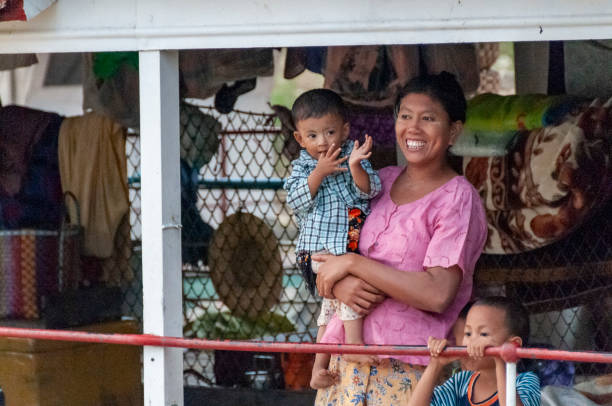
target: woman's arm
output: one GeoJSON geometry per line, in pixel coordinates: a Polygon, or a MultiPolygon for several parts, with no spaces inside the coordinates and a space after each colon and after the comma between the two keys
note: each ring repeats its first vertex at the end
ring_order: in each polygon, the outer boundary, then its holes
{"type": "Polygon", "coordinates": [[[411,272],[401,271],[358,254],[349,253],[340,256],[326,255],[313,256],[313,260],[325,262],[320,266],[317,276],[317,288],[323,297],[334,298],[332,291],[336,282],[348,275],[352,275],[359,278],[393,298],[399,301],[419,309],[439,313],[443,312],[454,300],[462,279],[461,269],[456,265],[449,268],[433,267],[420,272],[411,272]]]}

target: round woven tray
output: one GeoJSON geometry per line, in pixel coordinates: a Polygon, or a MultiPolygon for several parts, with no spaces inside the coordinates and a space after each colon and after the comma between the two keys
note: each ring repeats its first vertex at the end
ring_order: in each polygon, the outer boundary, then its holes
{"type": "Polygon", "coordinates": [[[278,242],[270,227],[260,219],[249,213],[237,212],[226,218],[214,233],[209,250],[209,265],[212,282],[220,299],[229,309],[233,315],[255,317],[267,311],[279,301],[282,288],[282,266],[278,242]]]}

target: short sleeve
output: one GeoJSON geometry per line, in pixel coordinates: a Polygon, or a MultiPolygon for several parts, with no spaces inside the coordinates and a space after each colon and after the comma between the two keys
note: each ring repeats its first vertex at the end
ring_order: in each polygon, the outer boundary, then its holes
{"type": "Polygon", "coordinates": [[[540,406],[541,402],[540,382],[538,377],[535,373],[531,372],[527,372],[518,375],[516,382],[516,389],[519,396],[524,406],[540,406]]]}
{"type": "Polygon", "coordinates": [[[477,193],[465,179],[461,178],[453,187],[447,186],[440,198],[436,201],[432,236],[427,248],[423,264],[423,268],[438,267],[450,268],[455,265],[459,266],[464,274],[473,272],[475,264],[483,249],[487,234],[486,217],[482,203],[477,193]]]}
{"type": "Polygon", "coordinates": [[[457,404],[462,394],[467,393],[467,387],[473,371],[461,371],[451,377],[441,385],[435,387],[432,396],[430,403],[430,406],[452,406],[457,404]]]}

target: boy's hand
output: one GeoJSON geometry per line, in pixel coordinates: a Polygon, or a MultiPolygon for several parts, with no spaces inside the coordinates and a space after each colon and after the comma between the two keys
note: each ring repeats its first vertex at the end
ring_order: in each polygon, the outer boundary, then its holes
{"type": "Polygon", "coordinates": [[[358,140],[355,140],[353,149],[349,157],[349,166],[352,167],[360,165],[362,160],[370,158],[371,154],[372,154],[371,150],[372,146],[372,138],[366,134],[364,144],[360,146],[358,140]]]}
{"type": "Polygon", "coordinates": [[[428,340],[427,346],[430,351],[431,359],[432,362],[435,362],[442,366],[446,365],[452,362],[458,358],[456,357],[440,357],[441,352],[446,348],[448,341],[445,339],[438,339],[434,337],[430,336],[428,340]]]}
{"type": "Polygon", "coordinates": [[[478,340],[470,340],[467,345],[467,351],[469,356],[476,359],[481,359],[485,356],[484,353],[486,348],[491,347],[496,345],[490,339],[480,339],[478,340]]]}
{"type": "Polygon", "coordinates": [[[350,157],[337,158],[341,152],[341,147],[336,148],[335,144],[331,144],[329,148],[326,153],[322,153],[319,157],[315,170],[319,175],[323,178],[331,174],[339,172],[345,172],[349,170],[339,166],[350,157]]]}

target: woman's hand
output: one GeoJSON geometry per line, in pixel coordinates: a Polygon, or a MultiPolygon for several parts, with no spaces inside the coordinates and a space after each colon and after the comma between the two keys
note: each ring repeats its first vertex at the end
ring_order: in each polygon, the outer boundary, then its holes
{"type": "Polygon", "coordinates": [[[335,298],[332,291],[335,284],[340,280],[349,274],[350,260],[349,256],[354,254],[345,254],[337,256],[329,254],[318,254],[316,255],[312,255],[312,261],[321,262],[317,274],[316,282],[318,291],[321,296],[329,299],[333,299],[335,298]]]}
{"type": "Polygon", "coordinates": [[[386,296],[383,292],[366,282],[352,275],[349,275],[337,282],[333,289],[334,296],[341,302],[348,306],[361,316],[365,316],[375,309],[378,304],[385,300],[386,296]]]}

